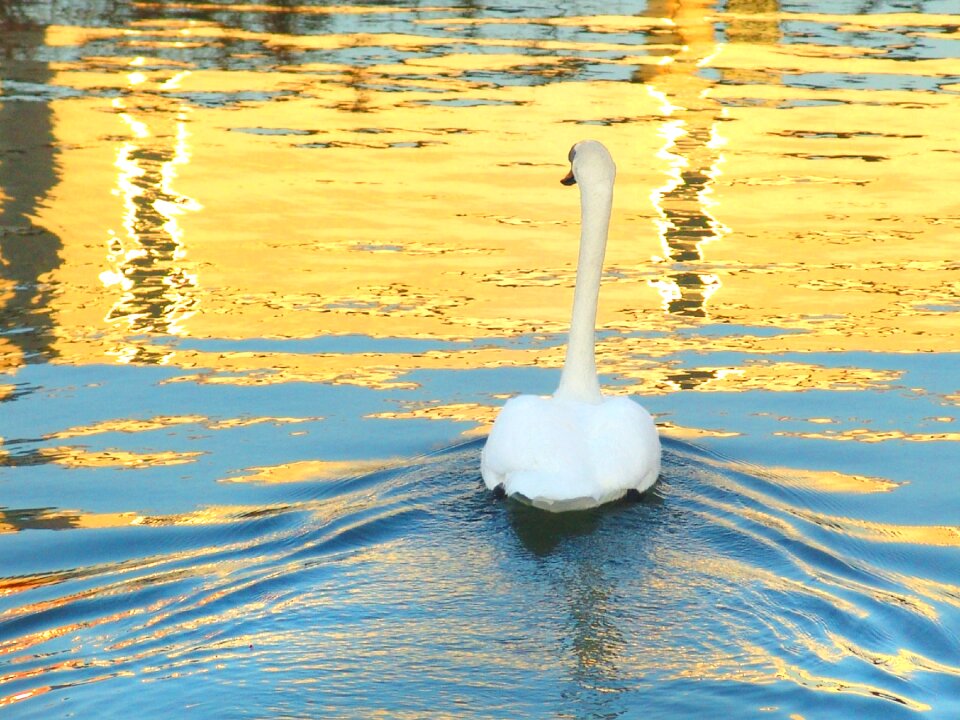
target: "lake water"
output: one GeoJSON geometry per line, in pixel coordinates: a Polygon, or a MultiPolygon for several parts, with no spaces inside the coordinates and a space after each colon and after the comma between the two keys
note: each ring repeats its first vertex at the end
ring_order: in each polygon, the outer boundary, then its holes
{"type": "Polygon", "coordinates": [[[960,10],[954,0],[868,2],[682,1],[308,4],[11,0],[0,8],[0,715],[25,718],[687,718],[960,718],[960,10]],[[514,393],[551,393],[559,379],[576,262],[578,192],[559,185],[571,143],[590,136],[607,143],[620,167],[599,318],[598,363],[608,392],[634,395],[655,414],[665,442],[662,480],[641,502],[557,516],[493,500],[479,482],[479,451],[498,406],[514,393]]]}

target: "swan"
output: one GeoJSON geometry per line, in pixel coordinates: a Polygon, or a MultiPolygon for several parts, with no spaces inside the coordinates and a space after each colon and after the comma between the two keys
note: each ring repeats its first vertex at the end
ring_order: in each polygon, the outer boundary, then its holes
{"type": "Polygon", "coordinates": [[[548,511],[556,512],[589,508],[649,489],[659,477],[661,461],[660,439],[651,414],[631,398],[602,395],[595,365],[595,323],[616,170],[612,157],[604,145],[591,139],[576,143],[569,152],[571,171],[560,181],[565,185],[579,185],[581,204],[581,236],[572,315],[564,364],[558,388],[552,396],[519,395],[507,401],[497,416],[481,455],[481,473],[485,486],[499,496],[507,496],[548,511]]]}

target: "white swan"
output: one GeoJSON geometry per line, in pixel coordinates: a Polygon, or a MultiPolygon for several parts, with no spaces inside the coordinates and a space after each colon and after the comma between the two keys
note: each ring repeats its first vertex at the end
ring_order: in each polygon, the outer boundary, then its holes
{"type": "Polygon", "coordinates": [[[616,169],[608,150],[598,141],[586,140],[575,144],[568,155],[573,167],[561,183],[579,185],[581,197],[581,238],[572,318],[563,370],[558,390],[550,397],[520,395],[508,401],[499,413],[482,453],[481,474],[488,489],[553,512],[592,507],[617,499],[630,492],[641,493],[654,484],[660,472],[661,450],[657,429],[648,411],[627,397],[606,397],[601,394],[595,363],[595,322],[616,169]]]}

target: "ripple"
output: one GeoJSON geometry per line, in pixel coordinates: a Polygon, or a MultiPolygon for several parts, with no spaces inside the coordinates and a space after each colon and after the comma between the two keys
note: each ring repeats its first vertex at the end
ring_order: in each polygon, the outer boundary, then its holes
{"type": "MultiPolygon", "coordinates": [[[[256,667],[280,671],[281,684],[302,682],[313,688],[335,716],[376,709],[376,700],[322,689],[322,679],[348,673],[344,691],[378,677],[398,709],[423,707],[415,697],[391,695],[415,667],[430,667],[433,679],[461,677],[464,668],[499,667],[498,675],[536,683],[565,681],[579,704],[627,707],[640,696],[662,706],[691,679],[722,705],[724,683],[771,688],[782,703],[810,691],[877,714],[897,705],[916,710],[945,706],[927,687],[956,687],[958,638],[946,630],[960,607],[917,577],[884,569],[879,563],[889,539],[797,504],[789,485],[729,463],[718,465],[692,447],[668,440],[664,479],[644,502],[548,518],[530,509],[491,501],[476,480],[479,444],[470,443],[408,465],[330,483],[299,485],[292,504],[221,514],[219,523],[183,536],[188,517],[127,532],[168,533],[166,551],[136,560],[76,567],[57,576],[24,576],[17,581],[32,600],[9,605],[0,618],[0,648],[11,671],[5,703],[22,701],[42,712],[45,697],[69,694],[105,700],[133,682],[179,679],[183,701],[209,707],[188,676],[218,677],[218,668],[231,667],[234,677],[253,679],[256,667]],[[539,610],[535,624],[514,605],[521,596],[539,610]]],[[[507,696],[505,707],[522,707],[522,700],[507,696]]],[[[816,490],[804,500],[823,503],[816,490]]]]}

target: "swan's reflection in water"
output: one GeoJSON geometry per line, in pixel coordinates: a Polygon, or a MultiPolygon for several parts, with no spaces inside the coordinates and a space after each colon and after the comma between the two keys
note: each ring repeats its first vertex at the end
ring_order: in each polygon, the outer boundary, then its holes
{"type": "Polygon", "coordinates": [[[525,548],[536,557],[546,559],[554,552],[562,549],[566,543],[591,536],[606,520],[618,518],[623,514],[636,513],[643,515],[654,514],[663,504],[663,498],[658,491],[659,485],[655,485],[638,499],[626,499],[586,510],[560,513],[550,513],[516,501],[505,501],[512,529],[525,548]]]}
{"type": "Polygon", "coordinates": [[[631,591],[623,585],[643,584],[655,564],[656,538],[661,532],[666,509],[657,485],[638,500],[626,500],[583,511],[549,513],[512,501],[506,501],[510,526],[524,548],[537,559],[539,566],[568,615],[560,622],[567,626],[564,651],[571,656],[570,679],[573,687],[564,694],[568,700],[577,699],[593,709],[597,717],[620,717],[621,692],[643,678],[633,676],[638,667],[627,660],[644,650],[636,647],[635,624],[650,625],[649,619],[629,617],[638,609],[626,600],[631,591]]]}
{"type": "Polygon", "coordinates": [[[587,536],[596,530],[599,523],[601,513],[605,511],[605,506],[589,510],[560,513],[549,513],[513,500],[506,500],[511,526],[524,547],[534,555],[541,558],[547,558],[562,544],[570,539],[587,536]]]}

